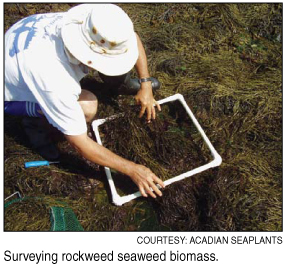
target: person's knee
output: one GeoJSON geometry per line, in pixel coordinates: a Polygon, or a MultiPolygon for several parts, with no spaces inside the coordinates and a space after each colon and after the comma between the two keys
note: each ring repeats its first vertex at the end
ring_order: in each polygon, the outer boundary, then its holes
{"type": "Polygon", "coordinates": [[[79,99],[79,102],[83,111],[85,116],[86,122],[91,122],[94,118],[97,112],[98,106],[98,100],[96,96],[91,92],[83,89],[79,99]]]}
{"type": "Polygon", "coordinates": [[[98,102],[97,97],[96,99],[88,101],[84,101],[84,109],[83,109],[86,121],[86,122],[90,122],[94,119],[97,112],[98,106],[98,102]]]}

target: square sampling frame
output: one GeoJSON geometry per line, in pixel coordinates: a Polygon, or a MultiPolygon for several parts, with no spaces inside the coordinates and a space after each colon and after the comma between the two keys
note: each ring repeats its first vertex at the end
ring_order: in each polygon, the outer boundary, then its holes
{"type": "MultiPolygon", "coordinates": [[[[202,172],[206,170],[220,165],[222,161],[222,159],[213,146],[203,130],[189,107],[186,102],[184,98],[181,94],[176,94],[158,101],[160,105],[168,102],[172,102],[178,100],[182,105],[198,130],[209,149],[213,158],[213,160],[206,164],[179,175],[171,178],[164,181],[165,186],[169,185],[173,183],[189,177],[202,172]]],[[[120,196],[117,191],[112,177],[111,171],[109,167],[104,167],[105,171],[111,191],[112,200],[115,205],[120,206],[128,202],[141,196],[140,191],[124,196],[120,196]]],[[[95,136],[97,140],[98,144],[102,145],[102,143],[99,132],[99,126],[103,124],[109,120],[114,120],[120,115],[116,115],[103,119],[99,119],[92,122],[92,126],[95,136]]]]}

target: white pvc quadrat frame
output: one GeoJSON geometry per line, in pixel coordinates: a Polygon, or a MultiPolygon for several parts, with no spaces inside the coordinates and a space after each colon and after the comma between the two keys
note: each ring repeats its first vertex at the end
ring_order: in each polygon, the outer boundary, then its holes
{"type": "MultiPolygon", "coordinates": [[[[207,145],[212,155],[213,159],[212,161],[206,164],[174,177],[164,181],[165,186],[169,185],[173,183],[189,177],[202,172],[206,170],[220,165],[222,161],[222,159],[213,146],[203,130],[189,107],[188,106],[184,98],[181,94],[175,94],[159,101],[158,102],[160,105],[165,103],[174,101],[178,100],[183,106],[201,135],[203,139],[207,145]]],[[[120,196],[117,191],[112,177],[111,171],[109,167],[104,167],[105,171],[111,191],[112,200],[115,205],[120,206],[128,202],[141,196],[140,191],[124,196],[120,196]]],[[[97,140],[98,144],[102,145],[102,143],[99,132],[99,126],[106,122],[108,120],[114,120],[120,115],[116,115],[105,119],[99,119],[92,122],[92,126],[95,136],[97,140]]]]}

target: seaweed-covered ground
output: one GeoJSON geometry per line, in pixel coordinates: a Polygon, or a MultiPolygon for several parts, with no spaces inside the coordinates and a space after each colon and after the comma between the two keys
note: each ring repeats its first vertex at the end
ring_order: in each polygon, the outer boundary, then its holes
{"type": "MultiPolygon", "coordinates": [[[[184,97],[211,141],[223,159],[223,165],[166,187],[162,198],[152,199],[139,198],[121,207],[113,206],[110,200],[109,190],[103,169],[83,159],[62,139],[57,142],[61,153],[61,163],[49,166],[25,169],[24,162],[41,159],[39,155],[31,150],[22,129],[20,118],[9,116],[4,117],[4,168],[4,195],[7,197],[17,191],[26,197],[32,197],[19,203],[15,203],[6,208],[4,218],[5,230],[32,230],[41,231],[50,230],[50,207],[66,205],[73,210],[85,231],[177,230],[192,231],[282,231],[282,4],[120,4],[133,20],[135,27],[143,42],[147,53],[151,75],[157,77],[161,83],[161,89],[154,94],[157,100],[180,92],[184,97]]],[[[81,81],[83,85],[96,92],[100,103],[98,118],[103,118],[125,110],[133,103],[133,96],[117,96],[100,91],[100,81],[95,83],[96,72],[81,81]]],[[[36,13],[65,11],[75,4],[4,4],[5,31],[20,18],[36,13]]],[[[173,171],[186,163],[179,162],[179,154],[185,150],[183,137],[177,140],[183,142],[163,145],[163,139],[156,133],[157,148],[167,153],[171,147],[176,160],[173,164],[173,171]]],[[[160,157],[166,166],[161,173],[167,169],[172,171],[168,156],[165,160],[165,156],[160,157]]],[[[163,111],[157,121],[146,128],[156,127],[164,116],[163,111]]],[[[177,137],[183,133],[183,126],[174,127],[177,137]]],[[[107,134],[116,133],[111,124],[106,130],[107,134]]],[[[130,145],[134,142],[137,136],[129,136],[130,145]]],[[[197,149],[198,143],[193,143],[196,150],[204,152],[205,148],[197,149]]],[[[138,154],[138,160],[148,161],[138,154]]],[[[121,150],[127,149],[127,145],[121,146],[121,150]]]]}

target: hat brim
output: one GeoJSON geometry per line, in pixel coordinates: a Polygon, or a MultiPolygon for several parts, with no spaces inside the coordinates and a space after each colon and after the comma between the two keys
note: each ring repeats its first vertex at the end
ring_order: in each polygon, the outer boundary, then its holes
{"type": "Polygon", "coordinates": [[[74,22],[74,24],[72,21],[76,20],[80,21],[80,18],[85,18],[88,11],[90,11],[91,5],[81,5],[75,7],[71,9],[65,14],[64,23],[61,30],[61,33],[64,44],[72,55],[82,63],[89,67],[94,69],[106,75],[111,76],[116,76],[124,74],[130,71],[134,66],[138,58],[139,54],[138,50],[137,37],[134,31],[128,41],[128,49],[125,53],[117,55],[110,55],[97,53],[83,40],[81,28],[82,24],[74,22]]]}

